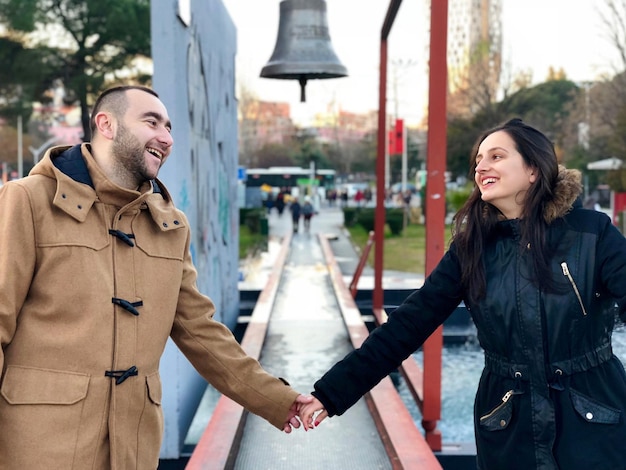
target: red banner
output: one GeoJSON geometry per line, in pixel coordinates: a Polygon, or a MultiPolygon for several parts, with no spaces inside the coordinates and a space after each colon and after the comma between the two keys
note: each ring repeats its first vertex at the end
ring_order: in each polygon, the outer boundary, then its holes
{"type": "Polygon", "coordinates": [[[404,135],[403,137],[404,128],[403,119],[397,119],[394,127],[388,134],[388,151],[389,155],[400,155],[403,153],[404,141],[404,135]]]}

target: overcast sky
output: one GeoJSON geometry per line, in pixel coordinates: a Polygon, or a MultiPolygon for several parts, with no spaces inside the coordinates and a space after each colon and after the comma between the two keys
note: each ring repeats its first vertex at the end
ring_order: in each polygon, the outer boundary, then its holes
{"type": "MultiPolygon", "coordinates": [[[[348,111],[364,112],[378,108],[378,76],[380,33],[389,2],[385,0],[327,0],[327,16],[332,45],[340,60],[347,68],[349,76],[345,78],[309,81],[307,85],[307,103],[299,103],[299,86],[297,81],[260,78],[259,74],[273,52],[278,30],[280,0],[222,0],[237,28],[238,51],[237,58],[237,77],[262,100],[287,102],[291,103],[292,115],[300,124],[306,124],[316,112],[323,112],[333,105],[348,111]]],[[[602,0],[502,0],[503,46],[504,64],[514,73],[524,70],[532,70],[534,83],[545,81],[550,66],[564,69],[568,77],[575,81],[591,80],[601,72],[610,70],[615,51],[604,35],[597,9],[602,0]]],[[[392,90],[388,91],[388,110],[394,110],[397,103],[400,114],[411,123],[422,120],[426,103],[428,80],[428,0],[403,0],[389,39],[389,59],[409,65],[390,70],[388,80],[396,73],[399,92],[397,100],[392,90]]]]}

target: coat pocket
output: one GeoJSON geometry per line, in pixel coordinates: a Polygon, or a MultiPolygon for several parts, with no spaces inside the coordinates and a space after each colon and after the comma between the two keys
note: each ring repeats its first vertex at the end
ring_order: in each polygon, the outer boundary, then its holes
{"type": "Polygon", "coordinates": [[[71,405],[82,401],[86,396],[90,379],[88,375],[61,371],[14,366],[8,366],[0,393],[10,405],[40,405],[44,404],[61,405],[71,405]]]}
{"type": "MultiPolygon", "coordinates": [[[[4,468],[2,464],[4,459],[15,464],[10,468],[25,468],[72,469],[79,438],[85,418],[90,413],[84,413],[90,381],[90,376],[70,372],[15,366],[9,366],[0,389],[0,422],[2,426],[0,437],[0,467],[4,468]]],[[[102,420],[99,415],[90,419],[102,420]]]]}
{"type": "Polygon", "coordinates": [[[150,459],[158,457],[158,450],[161,446],[164,429],[163,411],[161,406],[162,396],[162,387],[159,373],[156,372],[146,377],[146,399],[139,423],[138,432],[136,439],[138,443],[138,454],[144,458],[150,459]]]}
{"type": "Polygon", "coordinates": [[[514,394],[514,390],[510,390],[504,395],[500,404],[488,413],[480,417],[479,422],[481,427],[488,431],[500,431],[506,429],[511,421],[513,410],[513,404],[511,399],[514,394]]]}
{"type": "Polygon", "coordinates": [[[149,257],[158,259],[182,261],[185,255],[185,249],[187,238],[189,233],[183,224],[179,225],[177,229],[162,231],[157,227],[155,227],[152,219],[145,217],[137,217],[132,224],[132,230],[135,235],[134,241],[138,249],[149,257]]]}
{"type": "Polygon", "coordinates": [[[607,424],[617,424],[620,420],[621,411],[603,404],[583,394],[572,389],[570,389],[570,395],[574,409],[584,420],[590,423],[607,424]]]}
{"type": "Polygon", "coordinates": [[[150,401],[156,405],[161,405],[162,397],[162,387],[159,374],[157,372],[146,377],[147,391],[150,401]]]}

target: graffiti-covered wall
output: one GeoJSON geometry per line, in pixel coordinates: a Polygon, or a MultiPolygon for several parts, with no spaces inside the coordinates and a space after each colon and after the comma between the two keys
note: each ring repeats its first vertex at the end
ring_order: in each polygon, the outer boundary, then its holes
{"type": "MultiPolygon", "coordinates": [[[[171,120],[174,143],[172,154],[159,175],[167,186],[177,206],[186,213],[192,228],[192,256],[198,272],[198,288],[215,302],[216,310],[215,318],[234,328],[239,310],[238,275],[237,140],[237,103],[234,95],[235,81],[236,30],[221,0],[151,0],[152,53],[154,66],[153,86],[168,109],[171,120]]],[[[164,384],[163,408],[166,421],[165,438],[161,458],[176,458],[204,388],[204,383],[170,341],[161,363],[161,373],[164,384]]]]}

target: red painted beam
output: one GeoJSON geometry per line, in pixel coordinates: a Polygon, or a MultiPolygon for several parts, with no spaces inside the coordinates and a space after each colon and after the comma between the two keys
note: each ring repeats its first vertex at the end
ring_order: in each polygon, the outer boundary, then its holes
{"type": "Polygon", "coordinates": [[[367,264],[368,257],[374,242],[374,231],[369,232],[368,240],[362,252],[356,269],[349,287],[350,292],[353,298],[355,298],[358,291],[358,282],[362,273],[364,269],[367,264]]]}
{"type": "MultiPolygon", "coordinates": [[[[445,195],[446,147],[447,123],[446,119],[447,71],[447,30],[448,0],[443,0],[431,1],[430,49],[428,125],[426,201],[426,262],[425,270],[427,275],[436,267],[444,253],[445,195]]],[[[439,452],[442,448],[442,435],[437,429],[437,421],[441,419],[441,379],[442,361],[441,356],[443,343],[441,326],[424,344],[424,370],[425,380],[423,414],[423,425],[426,432],[426,438],[432,449],[439,452]]]]}
{"type": "Polygon", "coordinates": [[[385,215],[385,202],[386,190],[385,185],[387,134],[387,116],[386,112],[388,51],[387,40],[401,4],[403,0],[390,0],[381,31],[379,77],[379,99],[377,143],[376,180],[376,202],[374,228],[375,236],[374,277],[373,302],[373,308],[382,308],[384,304],[384,297],[382,279],[384,266],[383,262],[385,215]]]}
{"type": "Polygon", "coordinates": [[[375,239],[374,244],[375,248],[374,259],[374,284],[372,304],[374,308],[382,308],[384,304],[383,289],[382,285],[384,241],[385,213],[385,200],[386,192],[385,183],[386,137],[386,107],[387,67],[387,39],[383,38],[380,45],[379,88],[379,100],[377,146],[376,177],[376,201],[374,227],[375,239]]]}
{"type": "MultiPolygon", "coordinates": [[[[439,462],[417,427],[391,380],[388,376],[383,380],[367,394],[365,398],[394,470],[409,470],[416,469],[429,470],[442,469],[439,462]]],[[[326,261],[337,302],[354,348],[358,348],[370,333],[362,319],[360,311],[344,281],[327,238],[320,234],[320,244],[326,261]]]]}

